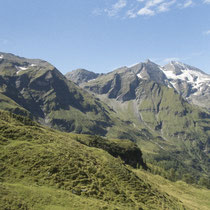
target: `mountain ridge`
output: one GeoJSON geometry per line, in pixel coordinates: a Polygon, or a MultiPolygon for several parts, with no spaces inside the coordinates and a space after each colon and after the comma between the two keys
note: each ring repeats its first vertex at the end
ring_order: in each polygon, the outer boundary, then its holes
{"type": "MultiPolygon", "coordinates": [[[[206,109],[210,110],[210,105],[208,102],[210,99],[210,75],[195,67],[176,61],[172,61],[164,66],[161,66],[149,60],[145,62],[141,62],[129,67],[125,66],[114,70],[106,74],[101,75],[103,78],[103,75],[118,74],[124,72],[132,71],[140,79],[147,80],[151,80],[169,87],[174,89],[188,101],[188,102],[206,109]]],[[[85,83],[89,82],[91,80],[87,80],[83,82],[78,83],[83,87],[85,83]]],[[[67,78],[71,80],[71,75],[67,78]]]]}

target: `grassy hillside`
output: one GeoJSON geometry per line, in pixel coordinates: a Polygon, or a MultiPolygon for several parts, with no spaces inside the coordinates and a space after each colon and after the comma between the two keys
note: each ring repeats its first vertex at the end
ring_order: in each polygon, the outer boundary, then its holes
{"type": "Polygon", "coordinates": [[[200,187],[191,185],[186,183],[182,181],[172,182],[158,175],[152,175],[151,173],[141,170],[134,170],[134,171],[139,177],[145,181],[150,183],[154,186],[158,188],[160,191],[165,192],[170,195],[182,201],[186,208],[186,209],[193,210],[197,210],[199,209],[206,210],[210,209],[210,199],[209,201],[210,194],[210,190],[205,188],[200,187]]]}
{"type": "Polygon", "coordinates": [[[0,209],[85,209],[134,209],[183,209],[181,202],[165,193],[160,191],[154,186],[140,178],[133,172],[131,167],[125,165],[123,161],[119,158],[115,158],[107,152],[101,149],[87,146],[78,142],[78,138],[84,139],[87,136],[63,133],[45,128],[24,117],[1,111],[0,114],[0,175],[1,179],[0,188],[0,209]]]}

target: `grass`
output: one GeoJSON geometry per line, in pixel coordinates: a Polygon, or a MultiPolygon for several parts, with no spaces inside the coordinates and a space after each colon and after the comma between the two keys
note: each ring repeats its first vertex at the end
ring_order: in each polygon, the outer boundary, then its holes
{"type": "MultiPolygon", "coordinates": [[[[89,210],[96,209],[121,209],[125,208],[125,206],[119,204],[109,203],[105,201],[92,198],[89,198],[78,196],[68,191],[54,188],[39,186],[29,186],[21,184],[12,184],[5,183],[0,185],[0,193],[1,197],[0,208],[3,209],[10,209],[12,205],[14,209],[23,209],[46,210],[71,210],[69,209],[76,210],[85,209],[89,210]]],[[[133,208],[126,207],[128,210],[133,208]]]]}
{"type": "MultiPolygon", "coordinates": [[[[154,187],[151,184],[136,176],[131,167],[126,165],[120,158],[115,158],[107,152],[99,148],[89,147],[78,142],[75,138],[75,134],[69,134],[45,128],[23,117],[1,111],[0,114],[0,167],[1,187],[0,206],[4,209],[86,209],[90,208],[95,209],[110,209],[135,209],[170,209],[171,207],[175,209],[183,209],[183,205],[179,201],[154,187]]],[[[124,142],[123,147],[130,147],[130,144],[124,142]]],[[[113,140],[114,144],[119,140],[113,140]]],[[[86,138],[82,134],[81,138],[86,138]]]]}
{"type": "Polygon", "coordinates": [[[135,173],[142,179],[152,184],[152,185],[157,187],[160,191],[164,192],[182,201],[186,208],[187,209],[192,210],[196,210],[200,209],[205,210],[209,210],[210,208],[210,190],[196,186],[190,185],[182,181],[173,182],[169,181],[158,175],[153,175],[148,172],[147,172],[140,170],[135,170],[135,173]]]}

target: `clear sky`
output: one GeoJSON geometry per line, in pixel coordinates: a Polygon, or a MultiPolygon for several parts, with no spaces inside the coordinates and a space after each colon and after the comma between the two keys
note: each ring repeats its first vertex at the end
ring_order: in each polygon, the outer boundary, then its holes
{"type": "Polygon", "coordinates": [[[210,0],[0,0],[0,51],[5,52],[9,52],[21,56],[29,58],[40,58],[48,61],[54,65],[63,73],[70,71],[77,68],[83,68],[97,72],[107,72],[121,66],[130,65],[144,61],[148,58],[153,61],[162,65],[171,60],[177,60],[197,67],[210,74],[210,0]]]}

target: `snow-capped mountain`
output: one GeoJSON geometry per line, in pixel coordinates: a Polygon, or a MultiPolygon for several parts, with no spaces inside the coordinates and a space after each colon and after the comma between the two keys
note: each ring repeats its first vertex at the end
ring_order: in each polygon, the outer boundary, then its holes
{"type": "Polygon", "coordinates": [[[183,63],[175,61],[171,61],[170,63],[160,68],[163,71],[171,85],[176,89],[178,93],[182,95],[185,99],[194,104],[203,107],[207,107],[205,108],[210,109],[210,76],[199,69],[183,63]]]}

